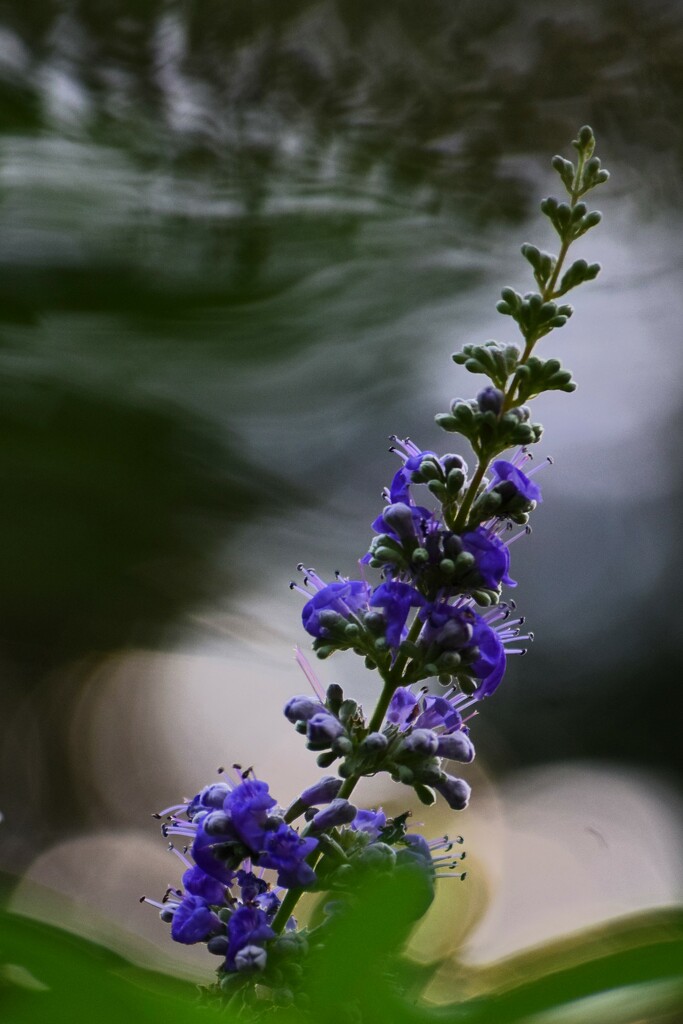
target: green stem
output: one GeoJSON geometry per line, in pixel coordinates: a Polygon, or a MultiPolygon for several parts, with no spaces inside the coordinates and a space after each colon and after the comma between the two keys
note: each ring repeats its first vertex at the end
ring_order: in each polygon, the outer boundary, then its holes
{"type": "Polygon", "coordinates": [[[470,510],[489,463],[491,459],[486,459],[480,458],[477,468],[471,480],[454,524],[454,532],[460,532],[464,528],[470,510]]]}

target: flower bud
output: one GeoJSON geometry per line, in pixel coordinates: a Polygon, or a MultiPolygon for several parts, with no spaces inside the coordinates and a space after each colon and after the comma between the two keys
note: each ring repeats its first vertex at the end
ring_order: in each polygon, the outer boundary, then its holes
{"type": "Polygon", "coordinates": [[[207,815],[202,824],[203,831],[208,835],[213,836],[230,834],[231,828],[231,819],[224,811],[214,811],[207,815]]]}
{"type": "Polygon", "coordinates": [[[336,798],[330,802],[328,807],[318,812],[314,817],[311,824],[311,830],[316,831],[325,831],[329,829],[340,825],[349,824],[355,817],[357,812],[357,808],[346,800],[342,798],[336,798]]]}
{"type": "Polygon", "coordinates": [[[387,524],[399,537],[404,538],[414,537],[415,533],[413,515],[409,506],[404,503],[400,502],[386,507],[383,512],[383,519],[387,524]]]}
{"type": "Polygon", "coordinates": [[[443,456],[440,461],[445,474],[448,475],[453,470],[459,470],[466,474],[468,471],[467,463],[465,461],[460,455],[450,453],[443,456]]]}
{"type": "Polygon", "coordinates": [[[383,734],[378,732],[372,732],[362,742],[360,746],[361,751],[369,753],[379,753],[386,749],[388,745],[387,737],[383,734]]]}
{"type": "Polygon", "coordinates": [[[306,696],[294,696],[286,704],[284,708],[284,715],[293,724],[299,721],[307,721],[312,717],[321,711],[322,706],[320,702],[306,696]]]}
{"type": "Polygon", "coordinates": [[[475,753],[474,747],[468,736],[463,731],[459,731],[452,734],[438,737],[437,755],[452,760],[464,763],[469,763],[474,759],[475,753]]]}
{"type": "Polygon", "coordinates": [[[225,783],[214,783],[204,788],[199,795],[199,802],[206,807],[212,807],[218,809],[222,809],[225,800],[231,791],[231,787],[225,783]]]}
{"type": "Polygon", "coordinates": [[[342,780],[334,776],[325,776],[316,783],[303,791],[299,799],[305,807],[311,807],[320,803],[325,804],[333,801],[342,785],[342,780]]]}
{"type": "Polygon", "coordinates": [[[396,862],[396,853],[392,847],[382,842],[372,842],[358,856],[358,860],[365,866],[377,868],[391,869],[396,862]]]}
{"type": "Polygon", "coordinates": [[[423,757],[428,757],[432,756],[436,753],[438,745],[438,737],[432,730],[419,728],[412,731],[405,739],[403,743],[403,750],[408,753],[423,757]]]}
{"type": "Polygon", "coordinates": [[[212,954],[222,956],[226,956],[228,949],[229,941],[226,935],[216,935],[209,939],[207,943],[207,951],[212,954]]]}
{"type": "Polygon", "coordinates": [[[445,775],[442,780],[435,784],[435,788],[444,798],[452,810],[463,810],[467,806],[471,792],[471,788],[464,780],[445,775]]]}
{"type": "Polygon", "coordinates": [[[333,742],[344,734],[344,728],[337,718],[327,711],[318,711],[308,719],[307,730],[307,736],[311,749],[317,749],[321,750],[331,746],[333,742]]]}
{"type": "Polygon", "coordinates": [[[483,412],[492,411],[496,416],[500,413],[504,399],[504,393],[494,386],[487,386],[478,393],[477,398],[477,402],[481,411],[483,412]]]}

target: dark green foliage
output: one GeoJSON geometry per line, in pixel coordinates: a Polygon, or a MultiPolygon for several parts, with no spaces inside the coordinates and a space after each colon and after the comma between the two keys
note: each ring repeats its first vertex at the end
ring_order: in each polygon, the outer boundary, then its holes
{"type": "MultiPolygon", "coordinates": [[[[557,946],[518,955],[502,964],[499,974],[490,968],[486,991],[473,998],[438,1006],[421,1001],[421,993],[441,964],[418,965],[401,954],[405,940],[430,898],[420,874],[406,870],[399,882],[374,878],[371,886],[325,925],[325,945],[312,948],[305,992],[290,1006],[286,990],[263,993],[265,998],[250,1006],[217,1001],[215,992],[137,966],[102,946],[37,921],[5,913],[0,914],[0,1016],[10,1024],[72,1024],[77,1021],[118,1024],[126,1018],[141,1024],[226,1024],[265,1021],[275,1024],[352,1024],[522,1024],[538,1014],[556,1011],[578,1012],[579,1002],[597,995],[611,1006],[609,1024],[631,1024],[635,999],[640,1019],[675,1024],[683,1007],[683,917],[678,910],[663,910],[621,919],[596,931],[579,934],[557,946]]],[[[468,970],[454,962],[451,970],[466,992],[471,983],[468,970]]],[[[601,1011],[597,1009],[585,1019],[601,1020],[601,1011]]]]}

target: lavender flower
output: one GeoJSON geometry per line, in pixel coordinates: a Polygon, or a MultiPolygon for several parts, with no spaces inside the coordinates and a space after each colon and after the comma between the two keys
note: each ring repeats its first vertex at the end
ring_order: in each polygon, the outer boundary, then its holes
{"type": "MultiPolygon", "coordinates": [[[[333,628],[340,622],[347,623],[351,622],[359,611],[367,608],[370,588],[365,582],[353,580],[340,580],[327,584],[322,584],[316,594],[307,602],[302,611],[302,622],[305,630],[311,635],[317,638],[331,637],[333,628]]],[[[315,581],[317,577],[309,571],[309,578],[315,581]]]]}
{"type": "Polygon", "coordinates": [[[195,944],[206,939],[221,928],[221,921],[203,897],[188,894],[177,906],[174,911],[171,924],[171,933],[174,941],[185,944],[195,944]]]}
{"type": "Polygon", "coordinates": [[[493,462],[492,469],[497,482],[495,488],[506,497],[519,496],[528,502],[542,503],[541,489],[534,483],[517,467],[513,463],[503,460],[493,462]]]}
{"type": "Polygon", "coordinates": [[[411,609],[424,606],[425,602],[421,595],[406,583],[391,581],[378,586],[374,591],[370,600],[371,606],[382,608],[386,622],[385,636],[390,647],[397,648],[405,634],[405,625],[411,609]]]}

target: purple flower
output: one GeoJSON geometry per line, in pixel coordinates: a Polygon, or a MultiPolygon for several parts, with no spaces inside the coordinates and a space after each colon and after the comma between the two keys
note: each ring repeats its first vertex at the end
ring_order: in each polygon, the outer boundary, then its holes
{"type": "Polygon", "coordinates": [[[205,940],[214,932],[219,930],[222,926],[221,921],[208,905],[206,901],[199,896],[193,895],[187,895],[177,907],[172,917],[171,928],[172,937],[175,941],[185,944],[193,944],[205,940]]]}
{"type": "Polygon", "coordinates": [[[245,854],[245,849],[236,833],[231,829],[229,833],[221,835],[212,835],[204,829],[205,818],[199,824],[192,847],[192,855],[196,863],[203,872],[224,885],[230,886],[234,877],[234,869],[245,854]]]}
{"type": "Polygon", "coordinates": [[[324,625],[325,613],[334,613],[347,620],[356,613],[367,608],[370,591],[369,585],[363,581],[347,580],[339,580],[322,587],[306,604],[302,610],[302,621],[305,631],[317,638],[330,636],[328,627],[324,625]]]}
{"type": "Polygon", "coordinates": [[[245,846],[255,852],[261,850],[264,830],[266,826],[270,809],[277,805],[275,799],[270,795],[267,783],[254,779],[247,779],[234,789],[229,798],[229,810],[233,828],[245,846]]]}
{"type": "Polygon", "coordinates": [[[362,809],[358,811],[354,819],[351,824],[352,829],[362,832],[368,835],[373,839],[378,839],[382,830],[385,826],[387,822],[386,816],[382,809],[380,808],[375,811],[362,809]]]}
{"type": "Polygon", "coordinates": [[[408,833],[403,837],[402,842],[409,850],[412,856],[419,861],[433,873],[434,867],[431,847],[426,839],[421,835],[417,833],[408,833]]]}
{"type": "Polygon", "coordinates": [[[256,946],[276,936],[269,924],[267,916],[263,910],[253,907],[241,906],[230,917],[227,928],[229,943],[226,961],[226,966],[231,970],[237,969],[235,959],[239,952],[250,946],[256,946]]]}
{"type": "Polygon", "coordinates": [[[265,911],[268,916],[269,920],[272,920],[281,905],[281,901],[275,892],[269,890],[256,898],[256,903],[261,909],[265,911]]]}
{"type": "Polygon", "coordinates": [[[387,721],[399,727],[403,731],[407,726],[410,718],[418,703],[417,697],[413,694],[411,690],[405,687],[398,687],[394,692],[390,701],[387,712],[387,721]]]}
{"type": "Polygon", "coordinates": [[[401,456],[404,461],[403,467],[396,472],[389,489],[389,495],[391,502],[404,502],[408,505],[412,503],[410,492],[410,484],[413,473],[419,471],[423,459],[428,456],[438,458],[434,452],[427,450],[420,450],[413,442],[408,439],[403,440],[394,435],[391,439],[398,447],[390,449],[401,456]]]}
{"type": "Polygon", "coordinates": [[[400,543],[406,540],[414,540],[419,538],[419,532],[421,525],[435,519],[434,515],[428,508],[412,505],[399,501],[386,506],[381,515],[373,522],[372,527],[378,534],[387,534],[400,543]]]}
{"type": "Polygon", "coordinates": [[[236,879],[240,889],[241,899],[243,903],[251,903],[267,892],[269,887],[267,882],[263,879],[256,876],[253,872],[240,869],[236,874],[236,879]]]}
{"type": "Polygon", "coordinates": [[[480,526],[476,530],[463,534],[461,538],[463,549],[474,557],[476,570],[481,578],[483,586],[490,589],[495,589],[502,583],[512,587],[518,584],[508,576],[510,561],[509,548],[494,534],[490,533],[480,526]]]}
{"type": "Polygon", "coordinates": [[[473,627],[472,623],[478,617],[469,609],[450,605],[444,602],[436,602],[426,607],[420,614],[424,619],[425,624],[420,638],[427,644],[435,644],[443,651],[458,651],[472,644],[473,627]]]}
{"type": "Polygon", "coordinates": [[[187,809],[187,816],[191,820],[199,813],[222,808],[225,800],[232,788],[226,783],[214,783],[205,787],[201,791],[190,803],[187,809]]]}
{"type": "Polygon", "coordinates": [[[493,386],[489,385],[482,389],[477,396],[477,402],[480,409],[484,412],[490,411],[498,415],[501,410],[505,396],[501,390],[493,386]]]}
{"type": "Polygon", "coordinates": [[[396,648],[402,640],[405,625],[411,608],[423,607],[426,601],[419,593],[406,583],[395,581],[388,581],[377,587],[371,597],[370,604],[374,607],[379,607],[383,609],[387,624],[385,633],[387,642],[391,647],[396,648]]]}
{"type": "Polygon", "coordinates": [[[267,962],[267,955],[265,950],[261,947],[253,945],[249,945],[244,947],[235,954],[234,961],[236,971],[242,973],[254,973],[264,970],[267,962]]]}
{"type": "Polygon", "coordinates": [[[402,749],[409,754],[413,754],[422,758],[433,756],[437,752],[438,744],[438,735],[429,729],[413,728],[409,735],[405,738],[402,749]]]}
{"type": "Polygon", "coordinates": [[[199,866],[195,864],[186,870],[182,877],[183,886],[187,893],[201,898],[210,904],[222,904],[225,896],[225,885],[204,872],[199,866]]]}
{"type": "Polygon", "coordinates": [[[542,498],[540,488],[535,484],[520,470],[511,463],[504,460],[498,460],[492,464],[492,470],[496,478],[496,484],[500,482],[507,482],[513,485],[517,493],[528,501],[542,502],[542,498]]]}
{"type": "Polygon", "coordinates": [[[259,865],[277,870],[278,874],[277,884],[287,888],[301,888],[310,886],[315,883],[316,877],[311,867],[306,862],[306,858],[318,846],[318,840],[314,838],[303,838],[283,821],[276,830],[267,832],[264,837],[262,851],[258,860],[259,865]]]}
{"type": "Polygon", "coordinates": [[[498,633],[483,619],[475,614],[473,623],[472,642],[478,649],[479,654],[470,667],[474,674],[479,680],[479,685],[474,695],[476,699],[481,699],[492,694],[500,683],[505,673],[506,663],[505,649],[498,633]]]}
{"type": "Polygon", "coordinates": [[[442,726],[445,734],[460,730],[462,723],[462,717],[459,713],[446,698],[432,695],[425,695],[422,702],[423,709],[414,722],[415,728],[434,729],[442,726]]]}

